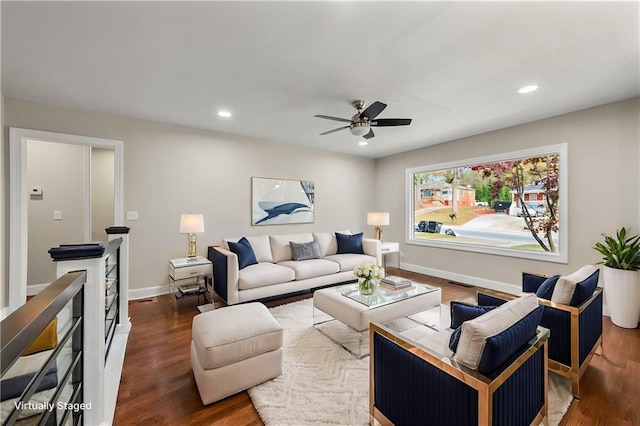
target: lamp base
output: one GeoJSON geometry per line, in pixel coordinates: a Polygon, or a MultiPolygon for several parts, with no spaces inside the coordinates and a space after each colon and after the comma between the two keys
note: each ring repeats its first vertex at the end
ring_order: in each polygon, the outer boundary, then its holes
{"type": "Polygon", "coordinates": [[[382,226],[379,226],[379,225],[375,227],[375,239],[380,240],[382,243],[382,226]]]}
{"type": "Polygon", "coordinates": [[[196,234],[192,233],[188,233],[188,246],[189,248],[188,255],[189,259],[197,256],[196,251],[196,234]]]}

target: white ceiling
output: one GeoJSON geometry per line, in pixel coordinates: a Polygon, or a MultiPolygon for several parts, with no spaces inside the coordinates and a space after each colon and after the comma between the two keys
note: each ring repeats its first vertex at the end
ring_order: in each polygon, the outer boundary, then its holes
{"type": "Polygon", "coordinates": [[[376,158],[421,147],[640,95],[639,52],[639,2],[234,2],[2,2],[2,93],[6,96],[135,117],[376,158]],[[324,136],[318,134],[344,124],[312,117],[317,113],[348,118],[356,111],[349,104],[355,99],[388,103],[388,107],[378,118],[414,118],[410,127],[376,128],[376,135],[365,148],[347,130],[324,136]],[[537,92],[519,96],[517,89],[532,82],[541,86],[537,92]],[[228,120],[215,114],[222,108],[235,114],[228,120]]]}

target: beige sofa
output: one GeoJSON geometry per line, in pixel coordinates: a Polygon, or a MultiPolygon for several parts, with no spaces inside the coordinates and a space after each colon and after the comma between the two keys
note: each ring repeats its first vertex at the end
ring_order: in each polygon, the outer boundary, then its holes
{"type": "MultiPolygon", "coordinates": [[[[349,253],[338,254],[338,243],[334,232],[306,232],[291,234],[255,236],[245,237],[250,243],[258,263],[240,269],[237,255],[229,249],[229,242],[237,242],[239,238],[226,238],[221,246],[212,246],[208,248],[208,257],[213,263],[215,292],[229,305],[255,300],[268,298],[354,280],[353,269],[364,262],[381,264],[381,244],[379,240],[362,238],[362,249],[365,254],[349,253]],[[306,243],[314,240],[318,242],[320,258],[294,261],[290,243],[306,243]]],[[[337,231],[342,234],[352,234],[348,231],[337,231]]]]}

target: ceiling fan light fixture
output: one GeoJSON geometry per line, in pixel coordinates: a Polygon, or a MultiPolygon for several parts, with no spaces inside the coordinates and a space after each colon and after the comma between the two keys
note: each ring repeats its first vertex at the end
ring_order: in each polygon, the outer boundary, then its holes
{"type": "Polygon", "coordinates": [[[370,132],[370,128],[369,126],[364,124],[365,123],[353,123],[350,129],[351,134],[355,136],[363,136],[369,133],[370,132]]]}

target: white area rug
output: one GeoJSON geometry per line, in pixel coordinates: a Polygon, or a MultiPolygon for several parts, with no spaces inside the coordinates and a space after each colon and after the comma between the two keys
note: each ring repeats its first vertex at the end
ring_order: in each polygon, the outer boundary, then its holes
{"type": "MultiPolygon", "coordinates": [[[[284,327],[284,347],[283,376],[249,389],[249,394],[256,409],[266,425],[368,425],[369,358],[358,360],[318,331],[312,327],[312,299],[301,301],[269,309],[284,327]]],[[[568,379],[549,373],[549,414],[547,426],[557,426],[568,408],[572,398],[568,379]]]]}

